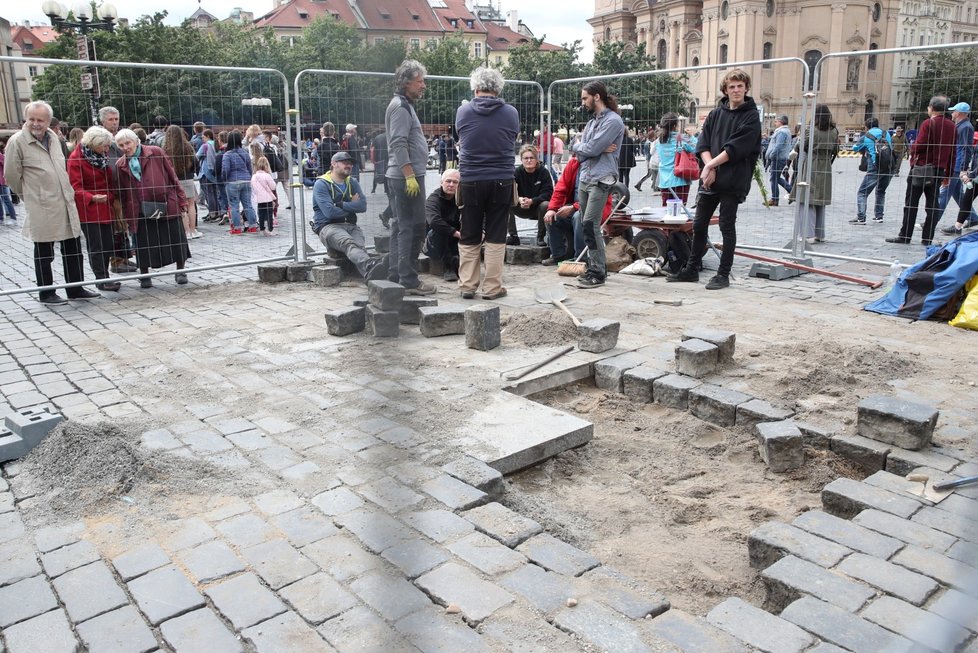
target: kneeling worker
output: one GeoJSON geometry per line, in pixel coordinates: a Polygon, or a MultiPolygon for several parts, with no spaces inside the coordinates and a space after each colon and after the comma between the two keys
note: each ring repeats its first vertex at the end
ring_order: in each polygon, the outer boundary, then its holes
{"type": "Polygon", "coordinates": [[[366,250],[364,234],[357,224],[357,213],[366,212],[367,204],[359,183],[351,176],[354,160],[348,152],[338,152],[331,157],[331,170],[318,178],[313,188],[313,199],[314,219],[310,224],[324,245],[333,250],[341,252],[355,265],[362,276],[368,280],[386,278],[386,259],[372,259],[366,250]]]}
{"type": "Polygon", "coordinates": [[[442,260],[444,267],[444,281],[458,281],[459,251],[459,241],[461,234],[460,210],[456,201],[456,193],[461,176],[457,169],[448,169],[442,174],[440,186],[433,191],[426,200],[425,211],[428,230],[423,251],[431,259],[442,260]]]}

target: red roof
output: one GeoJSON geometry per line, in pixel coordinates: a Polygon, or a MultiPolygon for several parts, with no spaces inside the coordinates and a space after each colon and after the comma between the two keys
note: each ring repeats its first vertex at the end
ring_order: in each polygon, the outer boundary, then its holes
{"type": "Polygon", "coordinates": [[[419,31],[424,32],[442,32],[443,28],[431,7],[426,0],[358,0],[357,4],[364,19],[368,30],[385,30],[403,32],[419,31]]]}
{"type": "Polygon", "coordinates": [[[43,46],[56,40],[60,34],[51,26],[35,26],[13,25],[11,28],[11,39],[21,50],[23,55],[28,56],[32,55],[43,46]]]}
{"type": "Polygon", "coordinates": [[[435,7],[434,11],[440,20],[445,31],[454,33],[460,31],[467,34],[485,34],[486,30],[480,19],[466,8],[465,0],[443,0],[445,7],[435,7]],[[456,21],[454,26],[452,20],[456,21]]]}
{"type": "MultiPolygon", "coordinates": [[[[508,27],[489,22],[484,24],[487,30],[487,43],[492,51],[507,51],[513,48],[530,45],[533,39],[530,37],[514,31],[508,27]]],[[[544,51],[553,51],[560,50],[563,48],[544,42],[540,45],[539,50],[544,51]]]]}
{"type": "Polygon", "coordinates": [[[348,1],[344,0],[292,0],[255,20],[256,27],[293,28],[301,29],[306,27],[316,18],[321,15],[332,15],[345,24],[360,28],[364,27],[362,23],[354,13],[348,1]]]}

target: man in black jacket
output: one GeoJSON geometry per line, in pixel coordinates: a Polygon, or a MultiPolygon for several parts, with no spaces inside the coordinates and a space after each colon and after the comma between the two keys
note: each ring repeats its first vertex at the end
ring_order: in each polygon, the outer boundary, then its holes
{"type": "Polygon", "coordinates": [[[718,107],[710,112],[704,123],[696,150],[702,161],[702,165],[694,226],[693,250],[685,266],[678,272],[667,275],[667,282],[698,282],[701,262],[706,251],[709,223],[715,210],[719,205],[719,225],[722,237],[723,249],[717,274],[705,285],[708,290],[729,287],[729,277],[736,245],[736,222],[738,206],[744,202],[750,189],[754,168],[761,151],[761,126],[756,104],[748,94],[752,79],[742,69],[734,69],[726,74],[721,81],[720,90],[723,96],[718,107]]]}
{"type": "Polygon", "coordinates": [[[423,251],[430,259],[441,260],[444,266],[444,281],[458,281],[459,250],[458,246],[461,232],[460,210],[456,201],[456,193],[460,180],[460,172],[456,169],[448,169],[442,174],[440,187],[435,189],[428,197],[425,204],[426,221],[428,229],[423,251]]]}
{"type": "Polygon", "coordinates": [[[509,234],[507,245],[519,245],[521,242],[517,233],[516,217],[538,221],[536,246],[546,246],[546,224],[544,219],[553,190],[553,179],[550,174],[540,163],[538,149],[533,145],[528,144],[520,148],[520,157],[522,165],[517,167],[514,174],[518,197],[516,206],[511,208],[508,227],[509,234]]]}

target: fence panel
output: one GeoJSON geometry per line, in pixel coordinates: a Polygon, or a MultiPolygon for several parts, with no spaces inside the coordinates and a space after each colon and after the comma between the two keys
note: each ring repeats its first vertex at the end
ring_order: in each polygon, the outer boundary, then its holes
{"type": "MultiPolygon", "coordinates": [[[[298,158],[303,169],[304,201],[299,203],[301,223],[305,225],[312,219],[312,186],[315,174],[328,169],[328,162],[310,161],[310,154],[315,154],[315,139],[322,138],[324,123],[331,123],[336,139],[342,142],[347,125],[355,125],[364,161],[358,177],[368,199],[368,212],[358,222],[370,245],[374,237],[387,235],[388,206],[383,175],[384,161],[378,169],[376,152],[382,147],[377,137],[383,133],[386,108],[394,94],[393,74],[328,70],[304,70],[297,75],[294,84],[295,106],[296,112],[294,130],[300,136],[301,152],[298,158]]],[[[428,171],[425,180],[425,192],[429,193],[438,186],[440,174],[447,166],[455,166],[454,155],[442,158],[439,153],[453,152],[456,136],[454,130],[455,114],[460,105],[472,97],[468,78],[430,75],[425,78],[426,90],[416,106],[423,130],[429,139],[428,171]],[[438,140],[447,137],[448,147],[438,148],[438,140]]],[[[532,141],[535,133],[541,129],[543,117],[543,89],[538,83],[507,79],[501,97],[519,111],[522,135],[514,150],[514,164],[519,143],[532,141]]],[[[302,230],[300,256],[321,255],[326,249],[310,230],[302,230]]]]}
{"type": "MultiPolygon", "coordinates": [[[[807,122],[810,100],[804,92],[808,78],[808,67],[802,59],[786,58],[650,71],[607,76],[560,80],[553,83],[548,91],[548,109],[559,136],[569,142],[581,131],[589,117],[580,110],[580,89],[588,80],[599,79],[607,84],[611,94],[616,96],[630,137],[636,141],[636,168],[622,171],[622,179],[630,188],[629,207],[634,208],[663,206],[666,200],[654,188],[655,178],[649,178],[649,154],[654,144],[654,133],[647,139],[667,112],[679,113],[682,128],[692,134],[697,134],[705,117],[713,107],[694,95],[693,88],[712,88],[718,97],[719,82],[725,73],[734,68],[742,68],[751,76],[752,84],[749,94],[757,103],[764,131],[773,131],[775,116],[787,114],[792,127],[807,122]]],[[[755,181],[747,199],[738,212],[738,247],[780,251],[791,245],[796,227],[796,209],[788,206],[787,193],[781,189],[779,207],[769,207],[764,204],[765,197],[773,197],[772,176],[767,169],[763,172],[765,196],[755,181]]],[[[694,205],[698,182],[692,183],[687,204],[690,208],[694,205]]]]}
{"type": "MultiPolygon", "coordinates": [[[[99,107],[112,106],[119,111],[121,129],[138,122],[147,134],[151,132],[154,117],[161,114],[191,137],[191,124],[201,120],[216,134],[238,130],[243,134],[252,123],[274,131],[285,144],[292,141],[287,115],[290,93],[283,73],[268,69],[31,59],[46,68],[35,88],[35,98],[49,102],[62,124],[62,133],[68,137],[91,126],[99,107]],[[88,83],[96,71],[94,83],[87,89],[88,83]]],[[[149,265],[148,277],[174,274],[172,265],[166,272],[153,271],[153,266],[181,255],[158,257],[169,248],[163,243],[181,240],[180,232],[195,237],[188,238],[189,257],[185,271],[192,276],[205,271],[294,258],[289,250],[296,231],[287,211],[292,193],[286,174],[291,168],[291,148],[284,147],[285,159],[283,181],[277,185],[279,226],[272,231],[280,236],[270,239],[247,231],[254,206],[243,212],[244,227],[242,235],[231,235],[223,222],[204,222],[209,213],[227,215],[226,186],[215,183],[215,206],[205,207],[203,194],[191,203],[189,217],[154,222],[129,214],[127,239],[118,234],[112,244],[92,233],[82,236],[85,263],[85,284],[93,284],[90,253],[102,251],[94,257],[100,260],[108,251],[124,260],[149,265]]],[[[38,291],[38,283],[32,272],[33,244],[7,228],[0,236],[6,252],[24,261],[24,265],[4,267],[4,295],[38,291]]],[[[64,284],[56,261],[53,288],[69,288],[80,284],[64,284]]],[[[144,188],[144,198],[161,196],[161,189],[144,188]]],[[[22,58],[0,57],[1,62],[23,63],[22,58]]],[[[112,278],[127,281],[137,275],[131,272],[112,278]]],[[[200,192],[200,182],[192,182],[195,192],[200,192]]]]}

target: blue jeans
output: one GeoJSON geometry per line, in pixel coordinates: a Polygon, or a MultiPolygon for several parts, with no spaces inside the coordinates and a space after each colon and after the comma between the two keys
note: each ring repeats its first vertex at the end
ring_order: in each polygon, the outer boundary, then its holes
{"type": "Polygon", "coordinates": [[[251,186],[250,181],[233,181],[226,184],[227,191],[231,212],[231,226],[236,229],[241,227],[241,213],[243,212],[249,227],[257,227],[257,217],[253,208],[251,198],[251,186]],[[239,209],[239,202],[242,207],[239,209]]]}
{"type": "Polygon", "coordinates": [[[771,200],[775,202],[779,201],[780,188],[784,188],[787,192],[791,192],[791,184],[783,177],[782,172],[788,163],[787,159],[771,159],[770,165],[771,200]]]}
{"type": "Polygon", "coordinates": [[[426,231],[424,208],[426,195],[424,177],[416,177],[421,191],[412,198],[406,194],[406,181],[402,178],[388,178],[388,186],[391,192],[393,216],[390,225],[391,233],[389,247],[389,268],[388,279],[400,284],[406,288],[417,288],[420,284],[416,263],[426,231]]]}
{"type": "Polygon", "coordinates": [[[571,258],[575,258],[584,250],[585,242],[582,219],[580,211],[576,211],[569,217],[556,217],[552,223],[547,227],[547,240],[553,259],[560,260],[571,258]],[[570,247],[574,248],[572,252],[567,252],[570,247]]]}
{"type": "MultiPolygon", "coordinates": [[[[937,221],[940,221],[949,202],[953,198],[960,208],[961,207],[964,191],[958,172],[951,176],[948,186],[943,186],[939,189],[938,202],[937,221]]],[[[972,208],[968,222],[978,223],[978,215],[972,208]]]]}
{"type": "Polygon", "coordinates": [[[582,214],[582,224],[585,241],[588,248],[588,259],[587,272],[600,280],[604,280],[607,272],[604,242],[601,232],[601,218],[611,189],[610,185],[594,182],[581,183],[579,190],[579,197],[582,214]]]}
{"type": "Polygon", "coordinates": [[[878,175],[876,167],[870,162],[868,170],[861,183],[857,192],[857,219],[862,220],[866,219],[867,202],[868,196],[875,188],[875,198],[874,217],[877,219],[883,219],[886,190],[892,178],[890,175],[878,175]]]}
{"type": "Polygon", "coordinates": [[[0,201],[2,201],[2,206],[0,206],[0,219],[4,216],[5,211],[6,215],[12,219],[16,219],[15,207],[12,201],[11,192],[9,186],[4,185],[0,185],[0,201]]]}
{"type": "Polygon", "coordinates": [[[451,236],[447,236],[433,229],[429,229],[427,233],[426,242],[427,255],[429,259],[441,261],[447,269],[457,272],[459,255],[459,240],[451,236]]]}

